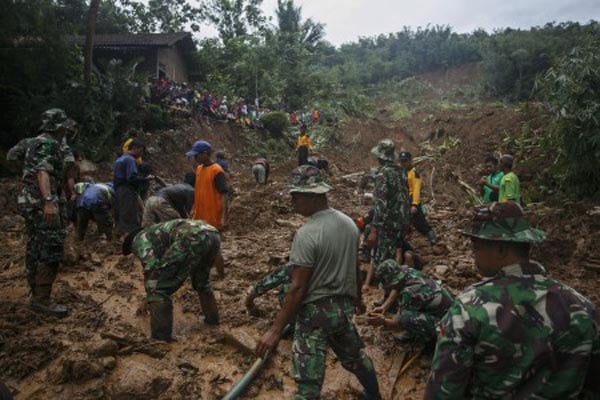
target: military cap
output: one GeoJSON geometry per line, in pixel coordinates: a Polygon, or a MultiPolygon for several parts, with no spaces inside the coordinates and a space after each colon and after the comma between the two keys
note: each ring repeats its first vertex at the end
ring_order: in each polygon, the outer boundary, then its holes
{"type": "Polygon", "coordinates": [[[389,139],[383,139],[376,146],[372,148],[371,152],[376,158],[387,161],[395,161],[398,159],[398,155],[395,151],[395,145],[393,141],[389,139]]]}
{"type": "Polygon", "coordinates": [[[57,108],[53,108],[45,111],[42,115],[42,124],[39,131],[50,132],[54,132],[62,128],[69,129],[73,129],[76,124],[73,120],[69,119],[66,114],[62,109],[57,108]]]}
{"type": "Polygon", "coordinates": [[[461,233],[467,236],[486,240],[512,242],[529,243],[542,243],[546,238],[546,234],[542,231],[536,228],[532,228],[525,217],[522,207],[517,203],[511,201],[499,203],[495,202],[488,205],[475,207],[473,211],[473,223],[470,231],[463,230],[461,233]]]}
{"type": "Polygon", "coordinates": [[[324,181],[319,169],[310,165],[304,165],[294,169],[292,172],[289,193],[304,193],[325,194],[333,188],[324,181]]]}
{"type": "Polygon", "coordinates": [[[408,267],[404,265],[402,266],[397,263],[394,259],[388,259],[379,264],[376,269],[375,276],[376,280],[385,288],[401,284],[405,281],[408,271],[408,267]]]}

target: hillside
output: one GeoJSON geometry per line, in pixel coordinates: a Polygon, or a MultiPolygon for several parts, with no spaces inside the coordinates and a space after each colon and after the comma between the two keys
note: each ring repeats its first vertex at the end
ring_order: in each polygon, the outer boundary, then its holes
{"type": "MultiPolygon", "coordinates": [[[[262,312],[259,318],[247,315],[243,303],[245,290],[251,283],[280,265],[288,252],[294,232],[304,220],[291,212],[285,182],[296,161],[291,148],[283,161],[274,164],[270,184],[257,188],[250,173],[252,155],[248,154],[249,133],[231,125],[215,123],[210,126],[186,123],[174,130],[147,134],[149,154],[145,157],[153,166],[156,173],[175,183],[193,167],[183,154],[199,137],[228,152],[235,191],[222,247],[227,266],[227,278],[213,281],[222,322],[216,329],[199,322],[200,304],[188,281],[174,296],[176,343],[157,343],[148,339],[148,316],[145,309],[141,266],[132,258],[119,255],[120,243],[99,241],[93,232],[82,249],[75,249],[73,232],[68,233],[68,258],[55,286],[56,299],[70,307],[73,313],[65,319],[44,318],[29,311],[24,268],[23,222],[14,209],[17,178],[0,180],[0,204],[6,212],[0,220],[0,259],[0,379],[17,392],[17,399],[159,399],[221,398],[255,361],[248,348],[270,326],[278,307],[275,292],[256,301],[262,312]]],[[[433,90],[423,101],[432,107],[414,106],[414,99],[405,99],[411,111],[400,119],[385,107],[393,101],[382,99],[375,118],[345,119],[335,131],[337,142],[317,150],[332,166],[327,180],[336,188],[330,197],[332,206],[355,218],[368,210],[356,181],[344,176],[365,171],[376,164],[369,151],[380,139],[389,138],[424,158],[418,166],[425,182],[423,193],[429,209],[428,217],[442,241],[433,251],[417,232],[410,238],[426,261],[425,271],[444,282],[455,294],[479,279],[472,261],[469,242],[457,233],[468,224],[469,197],[459,184],[459,179],[474,186],[480,176],[484,157],[492,152],[521,152],[511,139],[519,136],[524,126],[533,131],[545,128],[536,106],[511,106],[456,98],[456,89],[465,88],[477,73],[476,67],[466,67],[459,70],[420,77],[433,90]]],[[[599,305],[600,297],[597,287],[600,259],[600,209],[583,201],[564,204],[536,195],[526,210],[531,219],[548,233],[549,240],[535,251],[535,257],[548,267],[551,274],[580,291],[599,305]]],[[[385,398],[420,399],[431,362],[431,354],[422,354],[396,383],[396,375],[404,357],[410,357],[413,350],[395,345],[390,335],[376,328],[359,325],[360,332],[374,361],[385,398]]],[[[262,399],[289,398],[295,386],[291,376],[291,340],[281,340],[278,351],[244,397],[262,399]]],[[[329,357],[323,399],[355,399],[359,393],[359,385],[333,357],[329,357]]],[[[523,179],[523,190],[534,193],[533,183],[545,166],[526,164],[537,153],[534,147],[517,159],[516,171],[523,179]]],[[[103,164],[94,178],[105,179],[110,175],[109,166],[103,164]]],[[[373,287],[367,297],[368,305],[381,297],[381,292],[373,287]]]]}

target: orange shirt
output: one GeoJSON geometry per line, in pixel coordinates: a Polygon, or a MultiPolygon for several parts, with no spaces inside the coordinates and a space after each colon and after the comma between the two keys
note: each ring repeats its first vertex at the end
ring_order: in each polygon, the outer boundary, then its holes
{"type": "Polygon", "coordinates": [[[196,176],[194,196],[194,205],[192,213],[192,219],[200,219],[204,221],[218,229],[222,229],[223,211],[224,213],[222,194],[218,192],[215,183],[215,177],[220,173],[224,173],[222,168],[218,163],[214,163],[208,166],[199,165],[196,170],[196,176]]]}

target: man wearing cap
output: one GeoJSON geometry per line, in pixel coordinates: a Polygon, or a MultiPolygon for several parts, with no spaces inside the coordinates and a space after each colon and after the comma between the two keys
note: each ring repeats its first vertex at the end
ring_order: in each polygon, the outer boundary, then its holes
{"type": "Polygon", "coordinates": [[[81,182],[74,185],[74,192],[76,196],[75,204],[76,214],[77,215],[76,222],[77,240],[83,241],[90,220],[94,220],[97,225],[99,233],[105,235],[107,240],[112,239],[113,220],[112,213],[114,211],[115,195],[112,183],[98,184],[81,182]]]}
{"type": "Polygon", "coordinates": [[[324,182],[317,168],[306,165],[293,170],[291,187],[292,205],[296,212],[308,218],[307,222],[296,232],[290,253],[291,283],[280,310],[272,326],[263,336],[257,345],[256,353],[261,357],[276,347],[281,337],[281,333],[285,326],[296,318],[293,351],[293,374],[297,386],[295,399],[319,399],[325,371],[325,357],[328,346],[332,349],[345,369],[355,374],[363,386],[366,399],[380,399],[378,383],[372,362],[363,350],[364,345],[352,322],[355,308],[363,309],[360,288],[357,260],[359,233],[352,219],[340,212],[329,207],[326,194],[332,188],[324,182]]]}
{"type": "Polygon", "coordinates": [[[151,313],[151,336],[157,340],[172,341],[173,310],[171,295],[178,290],[190,275],[193,289],[198,293],[205,323],[215,325],[219,323],[218,309],[209,280],[210,270],[220,249],[220,235],[217,229],[201,220],[175,219],[130,232],[123,242],[123,255],[132,253],[141,261],[144,271],[144,281],[147,302],[151,313]]]}
{"type": "Polygon", "coordinates": [[[437,335],[437,326],[440,320],[446,313],[453,301],[452,295],[439,283],[422,272],[404,265],[400,265],[394,260],[390,259],[381,263],[378,269],[376,278],[388,295],[384,303],[371,311],[367,317],[367,324],[375,326],[383,326],[389,329],[396,330],[400,329],[404,330],[404,334],[396,338],[401,342],[414,342],[425,345],[433,344],[437,335]],[[386,318],[385,313],[391,310],[397,314],[392,318],[386,318]]]}
{"type": "Polygon", "coordinates": [[[374,215],[370,233],[368,239],[368,243],[372,248],[377,247],[375,258],[375,267],[384,260],[395,258],[397,249],[401,247],[404,234],[410,222],[410,211],[408,187],[406,173],[403,168],[395,164],[397,157],[394,142],[388,139],[383,139],[371,152],[378,159],[380,166],[375,175],[374,182],[374,194],[373,203],[374,215]]]}
{"type": "Polygon", "coordinates": [[[411,223],[417,231],[426,236],[431,246],[433,246],[437,243],[437,239],[435,233],[427,221],[425,215],[421,201],[421,191],[422,183],[420,175],[416,170],[412,162],[412,156],[410,152],[406,151],[401,151],[399,156],[400,164],[407,174],[409,193],[411,208],[411,223]]]}
{"type": "Polygon", "coordinates": [[[228,194],[228,188],[225,174],[221,166],[211,160],[212,147],[208,141],[200,140],[195,142],[191,150],[185,154],[195,159],[198,164],[196,171],[194,200],[194,204],[192,214],[192,219],[201,219],[220,230],[224,227],[224,201],[223,197],[228,194]]]}
{"type": "Polygon", "coordinates": [[[482,206],[475,209],[473,229],[463,233],[471,238],[475,265],[485,279],[460,293],[441,323],[441,329],[424,398],[429,399],[483,398],[506,399],[543,399],[597,398],[600,388],[600,315],[592,303],[573,289],[548,277],[545,268],[539,263],[529,259],[530,244],[543,242],[546,234],[529,226],[520,206],[512,202],[482,206]]]}
{"type": "Polygon", "coordinates": [[[26,230],[26,258],[27,280],[31,290],[31,310],[59,317],[67,316],[67,309],[63,306],[53,304],[50,299],[52,287],[64,254],[65,226],[64,199],[61,199],[64,174],[64,154],[60,143],[65,134],[71,131],[74,124],[61,109],[53,108],[42,113],[42,125],[39,130],[40,134],[21,143],[21,150],[8,153],[12,157],[18,157],[17,153],[24,154],[21,194],[18,198],[19,207],[25,220],[26,230]]]}

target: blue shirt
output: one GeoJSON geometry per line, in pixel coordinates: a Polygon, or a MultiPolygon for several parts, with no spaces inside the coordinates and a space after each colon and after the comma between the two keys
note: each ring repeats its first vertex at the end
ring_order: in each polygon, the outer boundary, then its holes
{"type": "Polygon", "coordinates": [[[135,187],[139,182],[137,165],[134,157],[127,153],[122,155],[115,161],[114,168],[114,175],[113,182],[115,189],[123,185],[130,185],[135,187]]]}
{"type": "Polygon", "coordinates": [[[228,162],[227,164],[226,160],[220,159],[216,159],[216,163],[220,165],[221,167],[225,172],[229,172],[228,162]]]}
{"type": "Polygon", "coordinates": [[[86,184],[84,191],[76,200],[76,207],[90,209],[103,207],[106,208],[110,208],[114,197],[114,193],[111,182],[106,184],[86,184]]]}

